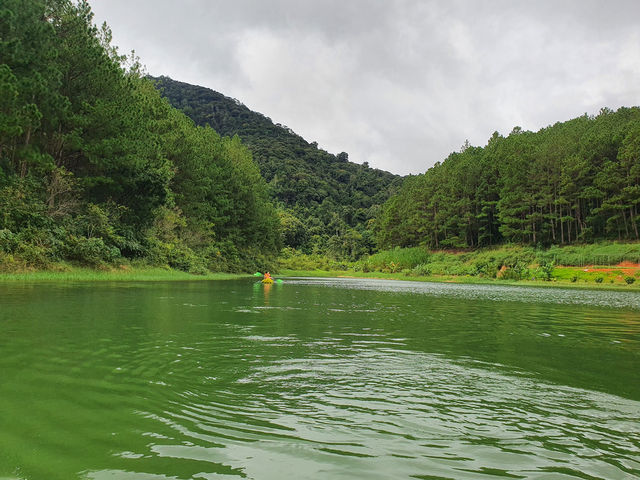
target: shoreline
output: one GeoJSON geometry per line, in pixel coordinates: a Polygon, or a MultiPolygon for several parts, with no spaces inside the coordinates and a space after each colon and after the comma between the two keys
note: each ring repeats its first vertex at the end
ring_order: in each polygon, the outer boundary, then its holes
{"type": "MultiPolygon", "coordinates": [[[[229,280],[251,278],[254,276],[248,273],[239,274],[219,272],[213,272],[203,275],[193,274],[183,271],[158,267],[121,269],[117,268],[105,270],[78,267],[62,271],[37,270],[24,272],[0,273],[0,284],[11,283],[78,282],[114,282],[195,281],[229,280]]],[[[447,275],[414,276],[401,273],[367,272],[358,272],[351,270],[303,270],[283,269],[276,274],[277,277],[353,278],[424,282],[487,285],[522,286],[531,287],[629,291],[640,291],[640,281],[632,284],[619,283],[596,283],[581,279],[575,282],[565,279],[555,279],[551,281],[535,280],[505,280],[483,277],[447,275]]]]}
{"type": "Polygon", "coordinates": [[[277,276],[286,277],[350,278],[372,279],[440,283],[447,283],[485,285],[495,285],[552,288],[589,289],[593,290],[640,291],[640,283],[629,284],[615,283],[600,283],[581,281],[572,282],[567,280],[544,281],[540,280],[505,280],[482,277],[446,275],[438,276],[412,276],[401,273],[365,272],[346,271],[304,270],[291,270],[287,269],[279,272],[277,276]]]}

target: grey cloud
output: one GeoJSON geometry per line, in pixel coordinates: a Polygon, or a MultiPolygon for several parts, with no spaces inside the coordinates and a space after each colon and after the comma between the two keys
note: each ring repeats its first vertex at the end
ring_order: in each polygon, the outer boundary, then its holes
{"type": "Polygon", "coordinates": [[[419,173],[460,147],[466,138],[473,144],[484,144],[495,129],[506,134],[516,125],[533,130],[606,106],[637,105],[640,92],[640,36],[636,31],[640,5],[637,1],[541,0],[530,2],[511,0],[338,0],[310,1],[288,0],[155,1],[92,0],[97,21],[105,20],[113,27],[115,43],[123,50],[135,49],[152,74],[165,74],[179,80],[204,85],[236,98],[332,152],[348,151],[351,160],[400,173],[419,173]]]}

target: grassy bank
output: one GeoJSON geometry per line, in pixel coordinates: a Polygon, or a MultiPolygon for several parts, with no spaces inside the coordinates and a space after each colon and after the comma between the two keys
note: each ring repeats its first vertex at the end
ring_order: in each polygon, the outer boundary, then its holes
{"type": "Polygon", "coordinates": [[[380,252],[352,263],[336,262],[314,256],[291,254],[282,260],[282,274],[294,276],[344,276],[467,283],[491,283],[495,282],[540,285],[587,286],[594,288],[615,288],[640,289],[640,243],[617,243],[610,242],[580,246],[554,247],[547,249],[519,246],[507,246],[469,251],[432,251],[422,248],[399,248],[380,252]]]}
{"type": "Polygon", "coordinates": [[[157,268],[116,268],[105,270],[100,270],[85,268],[73,267],[63,271],[27,271],[12,273],[0,273],[0,282],[65,282],[124,281],[183,281],[206,280],[221,280],[247,277],[248,275],[221,273],[210,273],[203,275],[196,275],[173,269],[157,268]]]}

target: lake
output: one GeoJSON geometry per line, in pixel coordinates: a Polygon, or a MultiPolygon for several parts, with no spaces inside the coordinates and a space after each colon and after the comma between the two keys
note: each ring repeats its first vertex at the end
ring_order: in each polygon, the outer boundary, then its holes
{"type": "Polygon", "coordinates": [[[207,282],[0,284],[0,479],[45,480],[258,479],[481,479],[504,478],[551,479],[636,479],[640,477],[640,293],[477,285],[442,284],[350,279],[290,279],[268,287],[251,279],[207,282]]]}

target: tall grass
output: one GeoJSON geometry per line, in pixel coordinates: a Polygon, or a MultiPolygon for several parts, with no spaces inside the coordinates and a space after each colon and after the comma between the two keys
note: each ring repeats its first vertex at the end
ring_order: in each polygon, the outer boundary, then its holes
{"type": "Polygon", "coordinates": [[[99,270],[79,268],[73,268],[66,271],[43,271],[4,273],[0,273],[0,282],[71,282],[80,281],[84,282],[103,281],[174,281],[197,280],[219,280],[245,277],[248,275],[243,275],[223,273],[211,273],[204,275],[196,275],[173,269],[153,268],[103,271],[99,270]]]}
{"type": "Polygon", "coordinates": [[[410,269],[422,264],[429,262],[432,255],[427,249],[420,247],[412,248],[397,248],[376,253],[356,263],[355,268],[361,271],[387,271],[394,273],[406,269],[410,269]]]}

